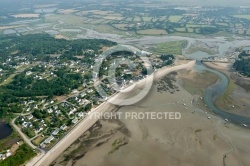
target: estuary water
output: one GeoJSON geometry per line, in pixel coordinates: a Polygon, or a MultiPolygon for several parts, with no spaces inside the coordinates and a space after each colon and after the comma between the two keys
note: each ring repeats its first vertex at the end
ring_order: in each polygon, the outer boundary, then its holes
{"type": "Polygon", "coordinates": [[[219,77],[220,81],[210,86],[205,90],[204,97],[204,101],[208,108],[216,114],[225,119],[235,124],[241,125],[245,124],[248,126],[250,126],[250,118],[245,117],[233,114],[221,109],[217,108],[214,103],[215,103],[215,100],[224,93],[228,86],[229,82],[227,76],[220,72],[207,67],[201,63],[201,57],[207,57],[208,55],[207,53],[199,51],[189,55],[187,56],[190,58],[198,60],[194,68],[196,71],[201,72],[205,70],[211,72],[215,74],[219,77]]]}

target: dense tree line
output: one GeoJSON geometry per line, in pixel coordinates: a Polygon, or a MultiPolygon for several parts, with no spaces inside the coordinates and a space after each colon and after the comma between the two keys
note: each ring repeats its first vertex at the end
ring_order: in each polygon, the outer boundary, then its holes
{"type": "Polygon", "coordinates": [[[96,53],[104,46],[112,46],[116,44],[115,42],[110,41],[102,39],[85,39],[73,40],[55,39],[54,37],[50,36],[47,34],[29,34],[31,35],[17,36],[5,36],[0,38],[1,43],[0,46],[0,60],[6,60],[9,55],[14,51],[19,50],[19,51],[16,56],[29,55],[30,55],[39,59],[37,60],[41,60],[44,59],[45,55],[48,54],[62,54],[63,56],[61,57],[68,57],[68,59],[78,55],[83,55],[83,51],[88,49],[92,50],[96,53]]]}
{"type": "Polygon", "coordinates": [[[170,55],[164,54],[160,56],[160,58],[163,62],[163,66],[166,66],[172,64],[174,60],[175,59],[173,55],[170,55]]]}
{"type": "MultiPolygon", "coordinates": [[[[31,35],[17,36],[4,36],[0,37],[0,62],[5,62],[9,56],[13,57],[16,56],[25,57],[30,60],[35,60],[33,59],[40,60],[47,62],[52,58],[48,54],[60,54],[60,60],[65,62],[68,60],[76,60],[75,56],[84,55],[83,61],[90,62],[94,55],[99,53],[100,49],[104,46],[112,46],[117,44],[111,41],[100,39],[86,39],[72,40],[56,39],[46,34],[29,34],[31,35]],[[18,51],[15,55],[11,55],[14,51],[18,51]],[[93,50],[90,52],[86,50],[93,50]]],[[[53,77],[48,80],[44,79],[40,80],[35,79],[32,77],[26,77],[25,71],[15,76],[10,84],[2,86],[0,86],[0,118],[10,116],[10,113],[20,113],[22,109],[21,106],[16,104],[21,102],[19,97],[46,96],[61,95],[69,93],[70,90],[78,88],[82,82],[83,78],[80,74],[70,73],[63,69],[56,72],[57,77],[53,77]]],[[[41,73],[45,71],[45,67],[34,66],[31,71],[41,73]]],[[[0,69],[1,68],[5,70],[10,71],[12,70],[7,65],[0,65],[0,69]]],[[[85,75],[85,80],[92,77],[89,75],[85,75]]]]}
{"type": "MultiPolygon", "coordinates": [[[[11,83],[7,85],[2,87],[2,89],[6,92],[3,94],[9,94],[18,97],[42,96],[57,95],[63,95],[69,93],[69,90],[78,88],[82,80],[82,78],[81,74],[77,73],[69,73],[66,71],[62,69],[61,69],[56,72],[57,76],[57,77],[46,80],[48,79],[37,80],[32,77],[29,77],[25,76],[25,72],[21,73],[23,74],[16,75],[11,83]]],[[[35,68],[35,70],[41,69],[39,68],[35,68]]],[[[42,67],[41,70],[43,70],[42,67]]]]}
{"type": "Polygon", "coordinates": [[[247,54],[244,50],[243,52],[239,54],[238,58],[234,64],[234,68],[239,72],[244,75],[250,77],[250,54],[247,54]]]}

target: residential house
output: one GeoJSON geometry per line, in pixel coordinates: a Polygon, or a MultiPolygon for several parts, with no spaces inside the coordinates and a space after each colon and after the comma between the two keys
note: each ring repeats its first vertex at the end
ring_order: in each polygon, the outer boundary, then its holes
{"type": "Polygon", "coordinates": [[[67,126],[65,124],[61,126],[60,129],[62,130],[66,130],[67,128],[67,126]]]}
{"type": "Polygon", "coordinates": [[[76,89],[71,92],[73,93],[78,93],[78,89],[77,91],[76,89]]]}
{"type": "Polygon", "coordinates": [[[36,130],[37,134],[38,133],[44,129],[42,127],[38,127],[36,130]]]}
{"type": "Polygon", "coordinates": [[[50,108],[46,111],[50,114],[53,113],[53,109],[50,108]]]}
{"type": "Polygon", "coordinates": [[[53,141],[54,140],[54,136],[52,136],[48,137],[44,142],[47,144],[50,144],[52,140],[53,141]]]}
{"type": "Polygon", "coordinates": [[[6,152],[6,157],[10,157],[11,155],[11,153],[9,151],[7,154],[6,152]]]}
{"type": "Polygon", "coordinates": [[[61,110],[57,110],[55,111],[56,117],[57,115],[58,117],[61,112],[61,110]]]}
{"type": "Polygon", "coordinates": [[[32,72],[31,71],[27,71],[26,74],[28,76],[32,74],[32,72]]]}
{"type": "Polygon", "coordinates": [[[28,122],[23,122],[22,124],[22,128],[24,128],[28,127],[28,122]]]}
{"type": "Polygon", "coordinates": [[[84,91],[82,94],[81,92],[81,97],[85,97],[87,95],[84,91]]]}
{"type": "Polygon", "coordinates": [[[58,128],[56,129],[52,132],[52,135],[57,135],[59,133],[59,129],[58,128]]]}
{"type": "Polygon", "coordinates": [[[78,122],[78,118],[74,118],[72,121],[73,124],[76,124],[78,122]]]}
{"type": "Polygon", "coordinates": [[[30,120],[34,117],[33,116],[31,113],[28,117],[27,115],[27,119],[30,120]]]}
{"type": "Polygon", "coordinates": [[[78,117],[82,118],[83,116],[84,118],[85,114],[84,112],[80,112],[79,114],[78,112],[78,117]]]}
{"type": "Polygon", "coordinates": [[[88,89],[87,92],[88,93],[92,93],[94,91],[92,89],[88,89]]]}
{"type": "Polygon", "coordinates": [[[88,84],[84,83],[81,85],[85,88],[87,85],[88,84]]]}

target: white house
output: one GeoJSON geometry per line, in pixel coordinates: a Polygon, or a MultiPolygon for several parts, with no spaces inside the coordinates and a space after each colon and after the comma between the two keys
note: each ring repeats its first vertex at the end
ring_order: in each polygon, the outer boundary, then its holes
{"type": "Polygon", "coordinates": [[[85,116],[85,113],[81,112],[77,114],[79,115],[78,116],[81,118],[85,116]]]}
{"type": "Polygon", "coordinates": [[[66,130],[67,128],[67,126],[65,124],[61,126],[60,129],[62,130],[66,130]]]}
{"type": "Polygon", "coordinates": [[[50,107],[47,111],[50,115],[53,111],[50,107]]]}
{"type": "Polygon", "coordinates": [[[92,93],[94,91],[92,89],[88,89],[87,92],[88,93],[92,93]]]}
{"type": "Polygon", "coordinates": [[[28,124],[27,122],[23,122],[22,125],[23,128],[25,128],[29,125],[28,124]]]}
{"type": "Polygon", "coordinates": [[[31,113],[28,117],[27,115],[27,119],[30,120],[34,117],[33,116],[31,113]]]}
{"type": "Polygon", "coordinates": [[[59,133],[59,129],[58,128],[56,129],[52,132],[52,135],[57,135],[59,133]]]}
{"type": "Polygon", "coordinates": [[[84,91],[82,94],[81,92],[81,97],[85,97],[87,95],[84,91]]]}
{"type": "Polygon", "coordinates": [[[54,141],[54,137],[52,136],[51,136],[49,137],[45,140],[46,145],[47,144],[49,144],[53,139],[54,141]]]}
{"type": "Polygon", "coordinates": [[[36,130],[37,134],[38,133],[44,129],[42,127],[38,127],[36,130]]]}
{"type": "Polygon", "coordinates": [[[77,91],[76,89],[71,92],[73,93],[78,93],[78,89],[77,91]]]}
{"type": "Polygon", "coordinates": [[[78,119],[76,118],[72,120],[72,123],[75,124],[78,122],[78,119]]]}
{"type": "Polygon", "coordinates": [[[27,77],[28,76],[32,74],[32,73],[33,72],[29,71],[27,72],[26,73],[27,77]]]}
{"type": "Polygon", "coordinates": [[[6,157],[10,157],[11,156],[11,152],[7,152],[6,155],[6,157]]]}

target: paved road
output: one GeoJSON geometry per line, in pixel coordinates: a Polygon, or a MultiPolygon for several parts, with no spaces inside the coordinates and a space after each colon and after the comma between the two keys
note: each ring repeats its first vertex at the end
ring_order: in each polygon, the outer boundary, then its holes
{"type": "Polygon", "coordinates": [[[16,118],[14,119],[13,119],[11,123],[12,123],[12,125],[15,129],[20,135],[27,144],[34,149],[37,149],[37,147],[32,144],[29,138],[27,138],[27,136],[22,132],[18,126],[14,123],[17,118],[16,118]]]}
{"type": "Polygon", "coordinates": [[[83,120],[72,130],[57,144],[48,152],[43,156],[41,156],[39,161],[36,162],[35,166],[46,166],[53,162],[55,159],[73,143],[85,132],[91,127],[98,121],[98,118],[93,117],[92,115],[95,113],[102,113],[106,111],[109,108],[110,104],[108,103],[103,103],[93,111],[91,111],[90,115],[83,120]]]}
{"type": "MultiPolygon", "coordinates": [[[[93,110],[92,110],[88,116],[75,126],[75,128],[73,129],[59,142],[49,151],[44,155],[40,155],[40,157],[38,157],[31,162],[28,163],[27,166],[31,166],[32,163],[35,166],[47,166],[51,163],[72,144],[85,132],[91,127],[98,121],[98,118],[92,115],[99,113],[99,114],[103,113],[109,109],[110,105],[108,102],[104,102],[99,106],[93,110]]],[[[178,70],[187,68],[191,68],[195,64],[195,60],[186,64],[184,64],[168,68],[169,69],[163,69],[163,71],[161,72],[157,72],[156,76],[161,76],[164,74],[166,74],[175,70],[178,70]]],[[[110,100],[115,99],[119,93],[110,97],[110,100]]]]}

